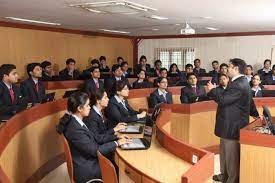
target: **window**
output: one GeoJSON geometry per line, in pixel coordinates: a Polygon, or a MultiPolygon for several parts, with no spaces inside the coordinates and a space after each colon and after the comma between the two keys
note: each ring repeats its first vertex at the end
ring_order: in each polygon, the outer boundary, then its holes
{"type": "Polygon", "coordinates": [[[195,49],[193,48],[156,48],[155,51],[155,60],[159,59],[160,60],[162,61],[162,67],[169,69],[169,68],[172,63],[176,63],[177,64],[179,69],[182,70],[186,64],[191,63],[192,65],[194,58],[195,60],[195,49]]]}

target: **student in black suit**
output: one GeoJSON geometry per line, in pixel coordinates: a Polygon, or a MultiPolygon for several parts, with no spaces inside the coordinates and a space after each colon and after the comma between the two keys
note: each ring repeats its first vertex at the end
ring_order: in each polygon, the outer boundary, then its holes
{"type": "Polygon", "coordinates": [[[137,74],[138,78],[133,84],[133,89],[149,88],[151,87],[150,83],[148,82],[146,76],[146,72],[144,70],[140,70],[137,74]]]}
{"type": "Polygon", "coordinates": [[[216,88],[217,92],[217,93],[222,94],[224,92],[227,87],[229,82],[229,78],[228,76],[224,74],[220,74],[219,77],[219,86],[216,88]]]}
{"type": "Polygon", "coordinates": [[[100,64],[100,72],[109,72],[110,70],[110,69],[107,65],[106,61],[106,57],[104,56],[100,56],[99,60],[100,64]]]}
{"type": "Polygon", "coordinates": [[[11,64],[3,64],[0,68],[0,118],[3,119],[6,117],[10,117],[20,110],[23,103],[23,97],[21,93],[20,89],[16,84],[18,81],[18,74],[16,70],[16,66],[11,64]]]}
{"type": "Polygon", "coordinates": [[[194,67],[193,72],[199,76],[201,74],[205,74],[206,72],[206,70],[201,68],[200,69],[201,61],[201,60],[197,58],[197,59],[194,60],[194,67]]]}
{"type": "Polygon", "coordinates": [[[217,60],[213,60],[215,61],[212,61],[212,66],[213,70],[208,73],[213,77],[216,77],[214,76],[218,75],[219,71],[219,62],[217,60]]]}
{"type": "Polygon", "coordinates": [[[169,77],[175,77],[180,78],[181,76],[181,72],[180,72],[176,63],[172,63],[174,64],[171,64],[169,69],[168,76],[169,77]]]}
{"type": "MultiPolygon", "coordinates": [[[[168,70],[165,68],[161,68],[160,71],[160,76],[158,77],[162,77],[167,78],[168,74],[168,70]]],[[[154,81],[154,87],[158,87],[157,81],[157,77],[154,81]]],[[[170,86],[170,81],[168,81],[168,85],[170,86]]]]}
{"type": "Polygon", "coordinates": [[[151,72],[151,76],[154,77],[161,77],[161,73],[162,63],[160,60],[156,60],[154,63],[154,68],[152,68],[150,72],[151,72]]]}
{"type": "Polygon", "coordinates": [[[184,70],[181,74],[180,80],[176,82],[178,83],[174,84],[177,86],[186,86],[187,84],[187,74],[192,73],[193,73],[193,65],[191,64],[186,64],[185,67],[185,72],[184,70]]]}
{"type": "Polygon", "coordinates": [[[252,96],[255,97],[262,97],[262,91],[264,87],[263,86],[261,83],[262,82],[259,74],[255,74],[255,76],[254,74],[250,83],[251,88],[252,92],[252,96]]]}
{"type": "Polygon", "coordinates": [[[122,74],[121,66],[117,64],[116,64],[112,66],[112,70],[113,76],[105,79],[104,84],[105,91],[106,91],[109,97],[111,97],[115,95],[116,91],[116,85],[117,81],[120,81],[121,80],[126,82],[129,88],[130,86],[130,85],[127,78],[123,77],[122,74]]]}
{"type": "Polygon", "coordinates": [[[270,59],[266,59],[264,62],[264,67],[263,68],[258,70],[257,72],[261,77],[262,78],[263,78],[267,75],[271,75],[271,60],[270,59]]]}
{"type": "Polygon", "coordinates": [[[252,79],[253,75],[253,67],[251,65],[247,65],[246,68],[245,72],[245,76],[248,82],[250,83],[252,79]]]}
{"type": "Polygon", "coordinates": [[[209,82],[207,86],[209,91],[208,95],[216,101],[218,105],[216,116],[215,135],[220,137],[220,162],[221,174],[213,176],[213,180],[230,183],[239,183],[240,152],[240,145],[239,141],[240,129],[248,125],[249,121],[249,115],[255,117],[259,116],[253,100],[251,95],[251,91],[248,83],[244,75],[246,64],[243,60],[236,58],[230,60],[228,71],[228,76],[233,79],[231,82],[222,94],[217,93],[216,86],[209,82]]]}
{"type": "Polygon", "coordinates": [[[79,79],[80,75],[80,72],[78,70],[77,71],[75,67],[76,61],[74,59],[70,58],[66,60],[66,68],[59,72],[59,76],[60,80],[75,80],[79,79]]]}
{"type": "Polygon", "coordinates": [[[119,146],[128,142],[128,140],[124,138],[117,141],[110,139],[101,142],[98,138],[96,134],[89,130],[83,121],[83,118],[89,115],[90,110],[89,99],[88,95],[84,93],[73,93],[69,98],[67,102],[67,109],[70,114],[66,114],[61,118],[57,128],[58,133],[63,134],[67,140],[69,145],[72,157],[73,163],[73,171],[75,182],[80,183],[85,183],[92,179],[101,179],[101,173],[97,156],[97,151],[100,151],[103,155],[107,156],[111,153],[115,151],[117,146],[119,146]]]}
{"type": "Polygon", "coordinates": [[[45,87],[42,81],[40,81],[40,79],[42,76],[42,69],[40,65],[40,63],[31,63],[27,65],[27,73],[29,76],[29,78],[23,81],[20,85],[21,91],[23,95],[27,99],[28,103],[32,103],[32,105],[36,105],[36,104],[40,103],[47,98],[46,94],[45,93],[45,87]]]}
{"type": "Polygon", "coordinates": [[[266,85],[275,85],[275,65],[273,65],[271,74],[264,75],[266,76],[263,78],[263,84],[266,85]]]}
{"type": "Polygon", "coordinates": [[[197,84],[198,81],[197,76],[193,73],[189,73],[187,76],[187,86],[182,88],[181,91],[181,95],[180,100],[181,98],[181,103],[193,103],[199,101],[201,97],[205,97],[206,99],[206,92],[204,87],[197,84]]]}
{"type": "Polygon", "coordinates": [[[123,58],[119,56],[118,58],[117,56],[117,64],[120,65],[122,65],[120,64],[125,61],[124,60],[123,58]]]}
{"type": "Polygon", "coordinates": [[[50,81],[54,80],[53,77],[53,71],[51,62],[47,61],[43,61],[41,64],[42,72],[42,76],[41,80],[44,81],[50,81]]]}
{"type": "Polygon", "coordinates": [[[85,79],[83,80],[91,79],[91,71],[93,67],[99,67],[100,65],[98,60],[96,59],[92,59],[90,65],[91,63],[91,67],[85,70],[83,70],[82,75],[81,73],[80,79],[85,79]]]}
{"type": "Polygon", "coordinates": [[[120,64],[122,72],[122,76],[124,76],[126,78],[130,77],[131,73],[131,69],[128,68],[128,62],[126,61],[124,61],[120,64]]]}
{"type": "Polygon", "coordinates": [[[212,76],[212,78],[211,83],[214,84],[219,85],[219,76],[222,74],[226,74],[227,76],[228,66],[228,65],[224,63],[223,62],[220,66],[220,73],[219,73],[216,75],[212,76]]]}
{"type": "Polygon", "coordinates": [[[147,60],[146,56],[142,55],[139,60],[139,64],[138,64],[136,69],[135,70],[135,74],[136,74],[141,70],[145,70],[148,75],[150,74],[151,68],[150,64],[147,64],[147,60]]]}
{"type": "Polygon", "coordinates": [[[167,78],[162,77],[158,77],[160,78],[157,78],[157,83],[158,87],[155,91],[150,94],[150,103],[149,103],[151,108],[154,108],[156,104],[163,103],[171,104],[173,103],[172,98],[172,93],[167,91],[168,83],[168,82],[167,78]]]}
{"type": "Polygon", "coordinates": [[[145,111],[144,111],[140,113],[139,112],[134,110],[128,103],[126,99],[128,97],[129,93],[129,89],[126,82],[124,81],[118,81],[116,84],[116,95],[111,98],[109,102],[108,106],[105,111],[106,112],[106,116],[109,120],[108,128],[114,128],[118,123],[122,122],[126,123],[140,121],[140,120],[145,121],[146,113],[145,111]]]}
{"type": "Polygon", "coordinates": [[[99,67],[92,67],[90,70],[90,75],[93,77],[90,79],[85,81],[83,89],[83,92],[87,93],[90,96],[91,93],[97,90],[104,91],[104,83],[99,79],[100,77],[100,71],[99,67]]]}

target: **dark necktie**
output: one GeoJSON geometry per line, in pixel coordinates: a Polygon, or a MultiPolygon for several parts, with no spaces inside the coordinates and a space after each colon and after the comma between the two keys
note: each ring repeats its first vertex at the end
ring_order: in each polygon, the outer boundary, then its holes
{"type": "Polygon", "coordinates": [[[14,92],[11,86],[9,91],[11,99],[11,101],[13,105],[15,99],[14,92]]]}
{"type": "Polygon", "coordinates": [[[196,87],[192,87],[194,93],[197,94],[197,92],[196,87]]]}
{"type": "Polygon", "coordinates": [[[39,89],[39,86],[37,82],[35,85],[36,92],[38,93],[39,89]]]}
{"type": "Polygon", "coordinates": [[[99,89],[99,82],[98,81],[94,84],[96,84],[96,88],[99,89]]]}

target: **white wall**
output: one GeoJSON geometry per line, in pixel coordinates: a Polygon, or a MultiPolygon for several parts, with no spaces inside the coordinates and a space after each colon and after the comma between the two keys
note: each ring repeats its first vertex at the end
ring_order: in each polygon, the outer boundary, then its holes
{"type": "Polygon", "coordinates": [[[141,41],[139,45],[138,52],[139,58],[142,54],[146,56],[150,64],[154,63],[154,48],[165,48],[188,47],[194,47],[196,50],[196,58],[200,58],[202,62],[202,67],[207,69],[208,71],[211,70],[211,63],[213,60],[217,60],[221,63],[226,62],[231,58],[236,58],[236,57],[244,59],[247,63],[252,65],[255,70],[262,67],[263,61],[268,58],[271,59],[271,51],[275,44],[275,36],[271,35],[264,36],[250,36],[228,37],[199,38],[187,38],[165,39],[145,39],[141,41]]]}

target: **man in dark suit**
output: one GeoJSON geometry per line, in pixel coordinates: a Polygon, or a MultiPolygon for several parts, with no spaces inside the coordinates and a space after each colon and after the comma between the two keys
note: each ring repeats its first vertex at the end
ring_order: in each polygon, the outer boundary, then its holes
{"type": "Polygon", "coordinates": [[[129,66],[127,61],[124,61],[120,64],[122,72],[122,76],[126,77],[124,78],[129,78],[131,76],[132,68],[127,67],[129,66]]]}
{"type": "Polygon", "coordinates": [[[20,85],[21,91],[23,95],[27,99],[28,103],[32,103],[34,105],[40,103],[44,100],[46,100],[47,97],[45,93],[45,88],[44,84],[40,81],[40,79],[42,76],[42,69],[39,63],[31,63],[27,65],[27,73],[29,76],[29,78],[23,81],[20,85]]]}
{"type": "Polygon", "coordinates": [[[207,86],[209,91],[208,95],[216,101],[218,105],[216,116],[215,135],[220,137],[220,162],[221,174],[213,177],[214,181],[220,181],[230,183],[239,183],[240,150],[240,146],[239,141],[240,129],[248,125],[249,121],[249,115],[256,117],[259,116],[252,98],[249,85],[244,75],[246,67],[246,63],[240,59],[236,58],[230,60],[228,71],[228,76],[232,78],[230,83],[223,93],[218,93],[215,85],[213,85],[210,81],[207,86]]]}
{"type": "Polygon", "coordinates": [[[266,74],[263,79],[263,84],[266,85],[275,85],[275,65],[273,65],[271,74],[266,74]]]}
{"type": "Polygon", "coordinates": [[[154,68],[152,68],[150,72],[152,77],[161,77],[161,73],[162,63],[160,60],[156,60],[154,63],[154,68]]]}
{"type": "Polygon", "coordinates": [[[92,59],[90,65],[91,63],[91,67],[85,70],[84,69],[81,75],[80,74],[80,79],[84,79],[84,80],[92,78],[91,77],[91,72],[93,67],[99,67],[100,65],[99,61],[96,59],[92,59]]]}
{"type": "Polygon", "coordinates": [[[212,76],[211,84],[212,83],[218,85],[219,85],[219,77],[221,74],[225,74],[226,76],[228,69],[228,65],[224,63],[223,62],[220,66],[220,72],[217,74],[212,76]]]}
{"type": "Polygon", "coordinates": [[[192,103],[196,102],[205,98],[207,98],[206,96],[206,92],[204,87],[197,84],[198,80],[196,75],[193,73],[189,73],[187,76],[187,86],[182,88],[181,91],[181,95],[180,100],[181,98],[181,103],[192,103]]]}
{"type": "Polygon", "coordinates": [[[74,59],[70,58],[66,60],[66,68],[59,72],[59,76],[60,80],[75,80],[79,79],[80,75],[80,72],[77,70],[75,68],[76,61],[74,59]]]}
{"type": "Polygon", "coordinates": [[[217,60],[213,60],[215,61],[212,61],[212,66],[213,70],[208,73],[212,76],[212,77],[217,75],[219,72],[219,62],[217,60]]]}
{"type": "Polygon", "coordinates": [[[193,72],[198,76],[201,74],[205,74],[206,72],[206,70],[201,68],[200,69],[201,61],[201,60],[197,58],[197,59],[194,60],[194,67],[193,72]]]}
{"type": "MultiPolygon", "coordinates": [[[[156,77],[160,77],[167,78],[169,87],[170,85],[170,83],[167,77],[168,75],[168,70],[165,68],[160,68],[160,69],[159,73],[160,71],[159,76],[156,77]]],[[[155,87],[158,87],[157,80],[159,78],[157,78],[155,79],[154,80],[153,86],[155,87]]]]}
{"type": "Polygon", "coordinates": [[[136,69],[135,70],[135,75],[137,75],[137,73],[141,70],[145,70],[147,75],[151,75],[150,74],[151,69],[150,64],[147,64],[147,60],[146,56],[142,55],[139,60],[139,64],[138,64],[136,69]]]}
{"type": "Polygon", "coordinates": [[[41,64],[42,72],[42,76],[41,80],[44,81],[50,81],[57,80],[57,76],[53,76],[53,72],[52,63],[48,61],[43,61],[41,64]]]}
{"type": "Polygon", "coordinates": [[[218,94],[221,95],[227,87],[229,82],[229,78],[228,76],[224,74],[220,74],[219,77],[219,85],[216,89],[218,94]]]}
{"type": "Polygon", "coordinates": [[[19,82],[18,81],[18,75],[16,70],[16,66],[11,64],[3,64],[0,68],[0,116],[1,120],[5,120],[9,118],[17,112],[18,112],[23,108],[25,104],[26,107],[26,103],[22,103],[24,102],[23,97],[20,91],[20,89],[15,83],[19,82]]]}
{"type": "Polygon", "coordinates": [[[112,66],[112,70],[113,76],[109,78],[106,78],[104,82],[104,86],[105,90],[107,93],[108,97],[111,97],[115,95],[116,91],[116,85],[117,81],[124,81],[126,82],[128,87],[130,87],[130,85],[127,78],[123,77],[122,74],[121,66],[117,64],[116,64],[112,66]]]}
{"type": "Polygon", "coordinates": [[[266,59],[264,62],[264,67],[263,68],[258,70],[257,72],[261,77],[262,80],[266,75],[271,75],[271,60],[270,59],[266,59]]]}
{"type": "Polygon", "coordinates": [[[90,97],[92,91],[100,90],[103,91],[104,89],[104,83],[99,79],[100,77],[100,71],[99,67],[93,67],[89,70],[91,71],[90,74],[93,77],[90,79],[85,81],[83,89],[83,92],[87,93],[90,97]]]}

